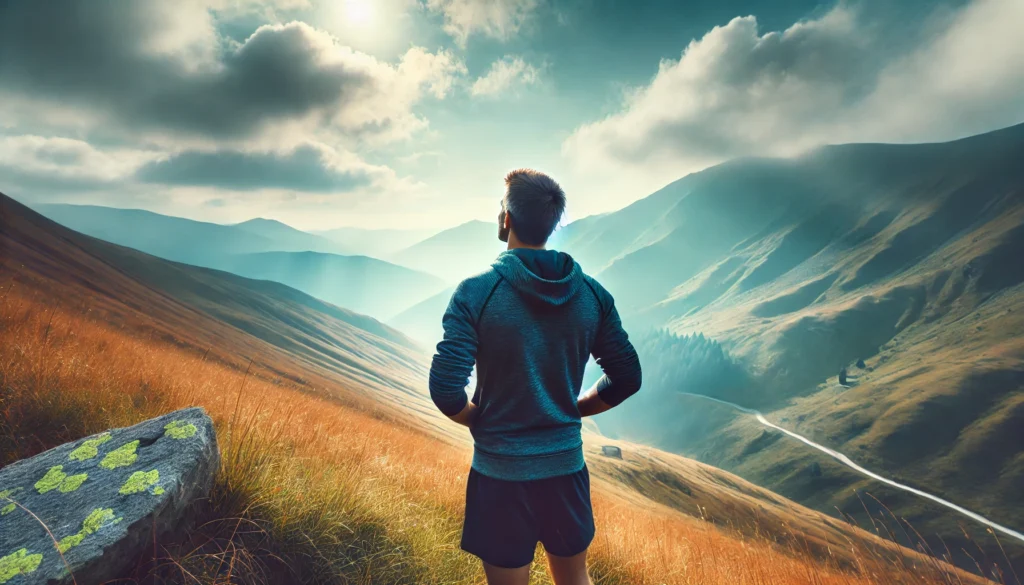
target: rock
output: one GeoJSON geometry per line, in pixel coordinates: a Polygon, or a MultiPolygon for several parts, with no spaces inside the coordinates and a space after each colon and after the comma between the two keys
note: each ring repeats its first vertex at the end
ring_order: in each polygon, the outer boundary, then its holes
{"type": "Polygon", "coordinates": [[[622,455],[621,448],[614,446],[606,445],[601,447],[602,453],[605,456],[615,458],[622,459],[622,455]]]}
{"type": "Polygon", "coordinates": [[[838,381],[840,385],[847,385],[847,370],[845,367],[840,370],[838,377],[838,381]]]}
{"type": "Polygon", "coordinates": [[[817,462],[813,462],[809,467],[809,472],[812,477],[822,477],[822,470],[820,464],[817,462]]]}
{"type": "Polygon", "coordinates": [[[856,363],[856,367],[860,369],[864,369],[866,368],[866,364],[864,360],[862,359],[858,359],[856,363]]]}
{"type": "Polygon", "coordinates": [[[208,497],[220,460],[213,423],[201,408],[189,408],[126,428],[115,429],[55,448],[31,458],[15,462],[0,471],[0,585],[102,583],[124,576],[157,543],[188,529],[196,501],[208,497]]]}

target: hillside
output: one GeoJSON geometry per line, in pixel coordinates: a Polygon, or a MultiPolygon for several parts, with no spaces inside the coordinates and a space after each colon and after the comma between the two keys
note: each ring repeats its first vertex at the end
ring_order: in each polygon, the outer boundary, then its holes
{"type": "Polygon", "coordinates": [[[246,277],[282,283],[333,304],[383,320],[390,318],[411,305],[433,294],[445,286],[441,280],[431,275],[365,256],[345,256],[312,252],[265,252],[261,253],[227,256],[213,262],[216,267],[246,277]]]}
{"type": "MultiPolygon", "coordinates": [[[[1024,125],[947,143],[911,145],[857,144],[827,147],[795,159],[741,159],[690,175],[623,210],[568,225],[565,246],[612,290],[627,323],[635,329],[661,325],[679,334],[701,333],[724,344],[754,377],[749,386],[733,389],[730,399],[772,414],[771,418],[873,469],[915,484],[1018,529],[1024,525],[1019,493],[1024,481],[1024,408],[1024,286],[1024,136],[1024,125]],[[835,377],[844,366],[850,374],[846,388],[835,377]]],[[[638,414],[625,435],[733,470],[749,480],[822,510],[855,513],[863,507],[850,489],[867,490],[926,535],[941,534],[954,551],[967,544],[957,524],[963,519],[867,480],[799,444],[773,436],[747,417],[701,400],[665,395],[665,421],[638,414]]],[[[1019,568],[1024,562],[1024,548],[1013,542],[1013,557],[1019,568]]],[[[985,552],[998,559],[998,545],[988,538],[985,552]]],[[[679,388],[701,394],[703,388],[679,388]]],[[[628,418],[628,408],[614,415],[628,418]]]]}
{"type": "Polygon", "coordinates": [[[367,390],[405,402],[412,393],[416,411],[432,412],[418,388],[425,373],[425,361],[414,343],[405,336],[371,318],[334,306],[277,283],[251,280],[223,272],[175,263],[73,232],[37,214],[6,196],[0,196],[0,259],[5,281],[13,279],[17,287],[38,291],[59,304],[91,312],[110,323],[137,323],[151,335],[204,350],[216,348],[267,364],[294,379],[304,379],[324,392],[358,402],[367,400],[367,390]],[[286,364],[297,361],[301,375],[286,364]]]}
{"type": "MultiPolygon", "coordinates": [[[[239,562],[237,577],[247,583],[257,575],[294,582],[347,582],[343,575],[373,574],[376,582],[420,582],[427,573],[456,582],[467,582],[479,567],[451,550],[468,457],[465,435],[427,406],[422,357],[403,336],[374,321],[275,284],[169,262],[72,232],[2,196],[0,203],[1,358],[7,405],[0,441],[4,460],[29,455],[47,446],[185,404],[201,404],[213,412],[225,451],[224,468],[195,548],[172,548],[169,569],[210,570],[203,562],[239,562]],[[256,529],[238,532],[240,518],[256,529]],[[405,551],[397,563],[394,550],[405,551]]],[[[594,546],[597,575],[609,583],[667,583],[696,576],[708,583],[939,583],[950,577],[941,565],[886,545],[865,532],[796,505],[718,469],[622,441],[624,460],[602,459],[595,452],[606,439],[586,433],[588,456],[594,467],[596,508],[609,537],[594,546]],[[886,576],[851,575],[866,558],[886,576]],[[692,565],[682,561],[697,554],[710,561],[692,565]]]]}
{"type": "Polygon", "coordinates": [[[410,307],[388,320],[388,324],[421,343],[424,347],[433,348],[443,337],[442,317],[454,293],[455,287],[450,287],[410,307]]]}
{"type": "Polygon", "coordinates": [[[474,220],[443,231],[398,252],[388,258],[392,262],[435,275],[451,285],[457,284],[460,280],[486,269],[500,252],[507,246],[497,239],[497,224],[474,220]]]}

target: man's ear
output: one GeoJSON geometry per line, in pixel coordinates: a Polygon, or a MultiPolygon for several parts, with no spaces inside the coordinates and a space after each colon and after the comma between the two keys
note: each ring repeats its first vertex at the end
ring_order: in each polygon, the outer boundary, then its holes
{"type": "Polygon", "coordinates": [[[511,214],[506,210],[504,217],[504,222],[503,226],[506,230],[511,228],[511,224],[510,220],[511,214]]]}

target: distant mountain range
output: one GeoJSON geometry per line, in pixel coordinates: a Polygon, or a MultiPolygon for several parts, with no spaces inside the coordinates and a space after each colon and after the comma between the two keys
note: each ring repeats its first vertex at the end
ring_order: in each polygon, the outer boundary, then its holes
{"type": "Polygon", "coordinates": [[[244,276],[279,282],[345,308],[385,320],[443,288],[445,284],[436,277],[369,257],[340,255],[346,247],[325,237],[304,232],[274,220],[256,219],[233,225],[224,225],[168,216],[140,210],[129,210],[95,206],[57,204],[36,206],[37,211],[67,227],[106,241],[125,246],[163,258],[193,265],[229,271],[244,276]]]}

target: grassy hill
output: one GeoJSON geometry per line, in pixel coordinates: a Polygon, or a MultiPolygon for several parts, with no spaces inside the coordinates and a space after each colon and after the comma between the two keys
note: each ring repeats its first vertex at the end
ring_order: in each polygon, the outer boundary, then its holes
{"type": "Polygon", "coordinates": [[[449,287],[405,310],[388,321],[388,324],[417,340],[427,348],[433,348],[443,337],[442,317],[454,293],[455,287],[449,287]]]}
{"type": "MultiPolygon", "coordinates": [[[[615,295],[625,319],[635,330],[661,325],[678,334],[701,333],[720,342],[750,370],[753,382],[731,394],[735,401],[773,413],[770,417],[869,467],[917,485],[1016,528],[1024,527],[1024,511],[1019,496],[1024,480],[1024,409],[1024,285],[1024,125],[947,143],[910,145],[858,144],[826,147],[795,159],[741,159],[690,175],[624,210],[568,225],[564,247],[588,264],[615,295]],[[835,375],[846,366],[853,387],[839,387],[835,375]]],[[[665,396],[676,416],[668,428],[640,418],[623,434],[733,470],[748,479],[824,511],[856,512],[863,509],[852,489],[870,491],[898,515],[910,521],[937,546],[939,533],[966,566],[973,562],[956,550],[967,544],[957,518],[910,495],[895,492],[841,468],[800,445],[767,437],[760,425],[701,400],[665,396]]],[[[1000,558],[999,545],[976,529],[989,557],[1000,558]]],[[[1014,563],[1024,569],[1024,549],[1012,543],[1014,563]]]]}
{"type": "MultiPolygon", "coordinates": [[[[478,563],[456,550],[468,454],[466,434],[437,414],[424,394],[424,358],[404,336],[381,324],[280,285],[170,262],[72,232],[0,195],[0,369],[3,395],[0,461],[7,462],[112,426],[127,424],[185,405],[203,405],[215,418],[222,450],[222,469],[197,531],[182,542],[162,542],[161,560],[133,578],[177,581],[186,573],[197,583],[466,583],[480,580],[478,563]]],[[[720,470],[623,441],[624,460],[600,459],[595,452],[607,440],[588,433],[585,441],[594,470],[595,502],[601,534],[593,549],[595,579],[606,584],[703,583],[912,584],[975,583],[975,579],[786,500],[720,470]]],[[[551,583],[538,569],[535,582],[551,583]]]]}

